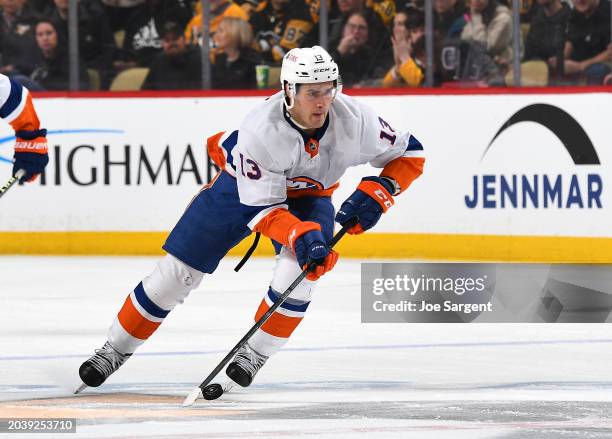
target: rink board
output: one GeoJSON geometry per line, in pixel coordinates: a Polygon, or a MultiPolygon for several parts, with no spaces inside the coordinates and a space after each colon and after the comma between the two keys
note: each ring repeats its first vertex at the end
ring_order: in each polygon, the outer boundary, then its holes
{"type": "MultiPolygon", "coordinates": [[[[347,240],[341,247],[344,256],[369,257],[468,259],[514,261],[612,262],[611,194],[607,187],[612,173],[608,116],[612,109],[611,93],[570,93],[562,94],[539,93],[462,95],[375,95],[366,93],[358,98],[374,107],[389,124],[400,130],[409,130],[424,144],[427,159],[424,175],[402,196],[369,236],[347,240]]],[[[162,240],[208,177],[204,138],[219,131],[232,129],[263,97],[201,96],[124,97],[80,95],[76,97],[38,97],[36,106],[50,133],[50,161],[44,181],[12,190],[2,201],[0,217],[0,253],[63,254],[157,254],[162,240]]],[[[350,194],[362,176],[380,172],[365,166],[348,170],[334,198],[337,206],[350,194]]],[[[0,178],[9,178],[12,142],[10,128],[3,126],[0,132],[0,178]]],[[[233,251],[238,255],[246,249],[249,239],[233,251]]],[[[260,253],[269,254],[272,248],[265,246],[260,253]]]]}
{"type": "MultiPolygon", "coordinates": [[[[342,257],[367,258],[396,258],[469,261],[478,260],[493,261],[571,263],[612,263],[612,238],[519,236],[466,235],[442,234],[388,234],[370,233],[355,237],[345,237],[336,247],[342,257]]],[[[1,253],[10,254],[71,255],[163,255],[161,246],[167,236],[166,232],[0,232],[1,253]]],[[[241,242],[228,253],[234,256],[245,255],[253,240],[253,235],[241,242]]],[[[254,256],[269,256],[275,253],[269,240],[263,239],[254,253],[254,256]]]]}

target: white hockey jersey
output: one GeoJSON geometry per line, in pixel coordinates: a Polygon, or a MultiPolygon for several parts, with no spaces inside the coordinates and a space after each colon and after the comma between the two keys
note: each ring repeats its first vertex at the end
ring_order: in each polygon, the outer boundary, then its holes
{"type": "Polygon", "coordinates": [[[311,189],[322,190],[333,188],[349,167],[369,163],[376,168],[382,168],[393,160],[402,157],[423,158],[423,147],[407,132],[401,133],[393,129],[369,107],[355,99],[341,93],[337,95],[331,106],[326,124],[310,139],[306,139],[283,111],[283,93],[279,92],[251,111],[244,120],[239,129],[237,144],[232,153],[241,203],[252,206],[267,206],[281,203],[297,192],[311,189]]]}
{"type": "Polygon", "coordinates": [[[248,224],[253,229],[261,219],[275,210],[287,208],[286,199],[306,195],[329,196],[338,185],[338,181],[349,167],[368,163],[377,168],[384,168],[382,174],[396,182],[396,194],[406,189],[410,183],[422,173],[424,161],[424,151],[419,141],[408,132],[400,132],[395,130],[369,107],[355,99],[341,93],[336,96],[331,106],[325,125],[310,136],[298,128],[289,117],[283,105],[283,93],[279,92],[252,110],[245,118],[237,132],[214,136],[209,141],[209,153],[215,162],[236,178],[240,200],[245,206],[260,207],[260,211],[248,224]]]}

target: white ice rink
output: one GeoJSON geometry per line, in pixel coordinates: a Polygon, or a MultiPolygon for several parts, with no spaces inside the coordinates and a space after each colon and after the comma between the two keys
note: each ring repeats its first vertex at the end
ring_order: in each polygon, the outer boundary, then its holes
{"type": "Polygon", "coordinates": [[[273,261],[266,259],[251,259],[239,274],[232,271],[237,259],[224,260],[215,275],[206,277],[198,290],[172,312],[156,334],[103,386],[73,397],[65,388],[78,384],[77,367],[104,343],[109,325],[132,288],[152,269],[157,258],[0,257],[0,418],[47,417],[77,417],[77,434],[19,434],[6,437],[169,438],[435,438],[612,438],[612,324],[360,324],[359,261],[341,259],[335,270],[322,279],[305,319],[284,350],[268,361],[251,388],[234,391],[211,403],[201,400],[188,410],[180,407],[185,394],[203,379],[252,324],[252,317],[268,285],[273,261]]]}

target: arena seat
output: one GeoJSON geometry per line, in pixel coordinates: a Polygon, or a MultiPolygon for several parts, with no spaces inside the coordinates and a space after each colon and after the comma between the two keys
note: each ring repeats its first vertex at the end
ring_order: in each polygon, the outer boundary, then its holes
{"type": "Polygon", "coordinates": [[[113,80],[110,87],[110,91],[129,91],[140,90],[148,74],[149,70],[148,68],[130,68],[119,73],[113,80]]]}

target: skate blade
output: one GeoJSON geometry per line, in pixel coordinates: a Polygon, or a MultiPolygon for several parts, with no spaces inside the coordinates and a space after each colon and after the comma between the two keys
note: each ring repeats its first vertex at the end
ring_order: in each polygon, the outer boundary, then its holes
{"type": "Polygon", "coordinates": [[[232,390],[236,384],[233,380],[229,379],[227,379],[227,380],[223,386],[223,388],[224,394],[232,390]]]}
{"type": "Polygon", "coordinates": [[[84,390],[84,389],[88,387],[87,385],[83,383],[75,390],[73,394],[78,394],[84,390]]]}
{"type": "Polygon", "coordinates": [[[183,407],[187,407],[191,406],[195,403],[197,399],[203,396],[200,387],[195,387],[187,396],[183,402],[182,405],[183,407]]]}

